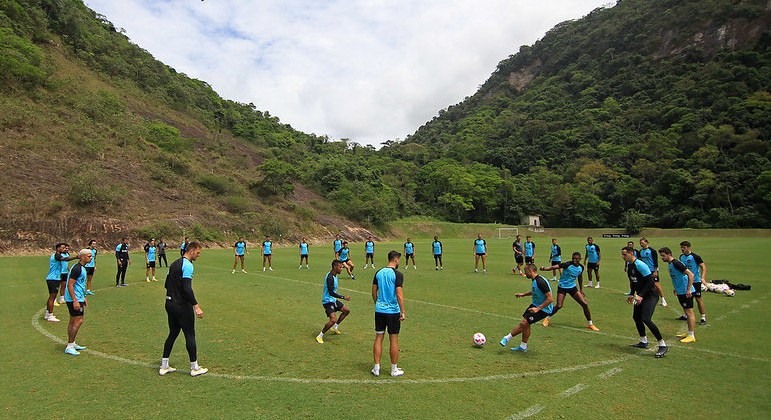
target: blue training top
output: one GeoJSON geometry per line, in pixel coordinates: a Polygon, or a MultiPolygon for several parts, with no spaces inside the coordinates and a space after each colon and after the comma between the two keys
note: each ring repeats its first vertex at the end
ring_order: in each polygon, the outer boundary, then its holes
{"type": "Polygon", "coordinates": [[[262,245],[263,245],[263,254],[269,255],[273,252],[271,250],[272,244],[272,242],[270,241],[264,241],[262,245]]]}
{"type": "Polygon", "coordinates": [[[61,266],[60,268],[61,268],[60,274],[67,274],[68,272],[68,262],[63,259],[69,258],[69,254],[67,253],[62,253],[61,256],[63,258],[60,262],[61,266]]]}
{"type": "MultiPolygon", "coordinates": [[[[546,294],[552,291],[549,283],[543,276],[539,275],[532,280],[532,305],[536,306],[540,306],[546,299],[546,294]]],[[[542,309],[545,313],[551,314],[553,310],[553,303],[548,305],[542,309]]]]}
{"type": "Polygon", "coordinates": [[[482,254],[486,252],[485,248],[486,242],[482,239],[478,239],[474,241],[475,248],[475,252],[479,254],[482,254]]]}
{"type": "Polygon", "coordinates": [[[61,281],[61,264],[62,254],[57,253],[53,253],[49,259],[49,272],[45,280],[52,280],[61,281]]]}
{"type": "Polygon", "coordinates": [[[432,243],[433,251],[433,253],[434,255],[438,255],[442,254],[442,244],[440,241],[436,241],[432,243]]]}
{"type": "Polygon", "coordinates": [[[642,260],[648,267],[652,272],[656,271],[658,267],[658,261],[657,256],[658,256],[656,251],[650,247],[641,249],[637,252],[638,258],[642,260]]]}
{"type": "Polygon", "coordinates": [[[406,242],[404,245],[406,255],[407,254],[414,254],[414,244],[411,242],[406,242]]]}
{"type": "Polygon", "coordinates": [[[580,275],[584,272],[584,268],[582,264],[575,265],[571,262],[565,262],[558,265],[563,270],[558,283],[558,288],[568,289],[576,287],[576,283],[580,275]]]}
{"type": "Polygon", "coordinates": [[[333,242],[334,252],[337,253],[338,253],[342,247],[342,240],[336,240],[333,242]]]}
{"type": "Polygon", "coordinates": [[[301,255],[308,255],[308,243],[304,242],[301,242],[299,248],[300,246],[300,251],[301,255]]]}
{"type": "Polygon", "coordinates": [[[365,253],[371,254],[374,253],[374,242],[371,241],[367,241],[365,244],[365,253]]]}
{"type": "Polygon", "coordinates": [[[347,261],[349,258],[350,248],[341,248],[339,252],[339,260],[342,262],[347,261]]]}
{"type": "Polygon", "coordinates": [[[338,277],[333,275],[329,271],[325,276],[323,291],[322,304],[331,303],[336,302],[336,298],[330,293],[334,293],[336,294],[338,286],[338,277]],[[332,280],[332,290],[329,289],[328,284],[328,280],[331,276],[332,280]]]}
{"type": "Polygon", "coordinates": [[[590,263],[595,263],[599,262],[599,247],[595,244],[590,244],[592,245],[587,244],[585,248],[586,248],[587,261],[590,263]]]}
{"type": "Polygon", "coordinates": [[[387,314],[397,314],[401,312],[396,295],[396,287],[403,287],[404,278],[402,273],[395,269],[390,267],[386,267],[379,270],[374,277],[373,281],[378,287],[378,291],[375,312],[387,314]]]}
{"type": "Polygon", "coordinates": [[[531,257],[531,259],[534,255],[534,251],[535,245],[533,242],[525,242],[524,245],[524,249],[525,257],[531,257]]]}
{"type": "Polygon", "coordinates": [[[95,263],[97,256],[98,251],[95,249],[91,249],[89,248],[90,251],[92,256],[92,260],[84,266],[88,268],[92,267],[95,267],[95,263]]]}
{"type": "Polygon", "coordinates": [[[147,248],[147,258],[148,262],[155,262],[156,260],[156,252],[157,248],[153,246],[151,246],[147,248]]]}
{"type": "Polygon", "coordinates": [[[699,264],[703,263],[702,259],[698,254],[692,253],[687,256],[682,254],[679,259],[695,276],[694,283],[700,283],[701,281],[700,269],[699,264]]]}
{"type": "Polygon", "coordinates": [[[244,256],[246,245],[245,241],[240,241],[235,243],[235,249],[236,255],[243,256],[244,256]]]}
{"type": "MultiPolygon", "coordinates": [[[[76,279],[75,283],[73,287],[76,301],[83,302],[85,298],[86,279],[87,275],[86,271],[78,261],[70,270],[68,277],[68,283],[70,278],[76,279]]],[[[65,287],[65,302],[73,302],[73,298],[69,291],[69,287],[65,287]]]]}
{"type": "MultiPolygon", "coordinates": [[[[688,275],[684,272],[688,269],[682,262],[673,259],[669,265],[669,271],[673,284],[674,289],[677,295],[685,295],[688,283],[688,275]]],[[[690,292],[693,293],[695,292],[695,288],[691,286],[690,292]]]]}
{"type": "Polygon", "coordinates": [[[551,261],[560,262],[561,262],[561,248],[557,245],[552,245],[551,257],[551,261]]]}

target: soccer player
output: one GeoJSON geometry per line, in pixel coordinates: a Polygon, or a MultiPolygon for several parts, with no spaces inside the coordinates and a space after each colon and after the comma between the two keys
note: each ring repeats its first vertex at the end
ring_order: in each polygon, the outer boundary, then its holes
{"type": "Polygon", "coordinates": [[[535,245],[532,241],[530,236],[526,236],[526,241],[524,244],[524,256],[525,256],[524,260],[525,264],[534,264],[534,255],[535,245]]]}
{"type": "MultiPolygon", "coordinates": [[[[679,259],[695,276],[693,286],[695,290],[693,295],[697,303],[701,318],[699,322],[702,325],[706,325],[706,317],[705,306],[701,296],[702,288],[702,282],[706,282],[706,266],[701,257],[691,251],[691,243],[688,241],[684,241],[680,243],[682,254],[679,259]]],[[[687,313],[677,319],[683,320],[687,320],[687,313]]]]}
{"type": "Polygon", "coordinates": [[[666,307],[668,304],[664,296],[663,290],[660,284],[659,279],[658,258],[656,250],[650,247],[648,239],[644,237],[639,240],[641,248],[638,252],[637,255],[650,269],[654,278],[654,285],[660,297],[662,306],[666,307]]]}
{"type": "Polygon", "coordinates": [[[54,304],[58,306],[65,304],[65,295],[68,272],[68,262],[78,257],[69,257],[69,244],[65,244],[64,249],[61,255],[63,258],[60,262],[60,271],[59,294],[59,301],[54,304]]]}
{"type": "MultiPolygon", "coordinates": [[[[553,237],[552,242],[551,251],[549,259],[552,266],[556,265],[558,266],[561,262],[561,249],[557,243],[557,239],[553,237]]],[[[553,270],[553,277],[551,281],[557,281],[557,273],[561,274],[563,269],[559,268],[557,270],[553,270]]]]}
{"type": "MultiPolygon", "coordinates": [[[[629,290],[630,291],[624,294],[628,296],[634,294],[633,287],[631,282],[630,280],[629,290]]],[[[632,241],[628,241],[627,243],[627,247],[634,249],[634,242],[632,241]]],[[[629,263],[625,261],[624,261],[624,271],[626,274],[629,263]]],[[[635,254],[637,258],[640,258],[640,255],[638,251],[634,250],[635,254]]]]}
{"type": "Polygon", "coordinates": [[[695,291],[693,284],[695,276],[684,264],[672,256],[672,251],[667,247],[659,248],[659,254],[662,261],[669,264],[669,271],[674,288],[673,292],[677,297],[687,316],[687,333],[677,335],[681,342],[686,343],[695,342],[695,317],[693,309],[693,295],[695,291]]]}
{"type": "Polygon", "coordinates": [[[326,275],[323,289],[322,304],[329,319],[315,340],[322,345],[324,343],[323,338],[324,334],[331,328],[335,334],[341,334],[338,329],[339,325],[350,312],[350,309],[337,299],[342,299],[350,302],[350,296],[345,296],[337,294],[338,283],[338,279],[337,275],[341,273],[343,265],[340,260],[334,260],[331,265],[331,269],[326,275]],[[336,312],[342,312],[338,320],[336,317],[336,312]]]}
{"type": "Polygon", "coordinates": [[[374,261],[374,243],[371,236],[369,236],[367,241],[364,246],[365,250],[365,264],[364,269],[366,269],[369,261],[371,261],[372,266],[373,270],[375,268],[374,261]]]}
{"type": "Polygon", "coordinates": [[[629,346],[639,348],[647,348],[649,344],[645,331],[646,325],[658,341],[658,350],[654,357],[660,358],[664,356],[668,349],[659,330],[652,320],[658,298],[658,294],[653,285],[654,284],[652,273],[646,264],[636,257],[634,249],[629,247],[625,247],[621,249],[622,258],[628,263],[627,274],[633,287],[633,291],[636,295],[632,295],[628,296],[627,300],[629,304],[634,304],[633,314],[633,318],[640,337],[640,342],[629,346]]]}
{"type": "Polygon", "coordinates": [[[593,287],[592,276],[592,272],[594,272],[597,282],[596,288],[600,288],[600,282],[599,269],[601,256],[599,247],[596,243],[595,245],[592,237],[587,237],[587,245],[585,246],[586,252],[584,259],[584,263],[587,264],[588,274],[588,287],[593,287]]]}
{"type": "Polygon", "coordinates": [[[268,235],[265,240],[262,244],[263,250],[263,271],[265,271],[266,267],[265,265],[267,260],[269,271],[273,271],[272,268],[272,244],[270,235],[268,235]]]}
{"type": "Polygon", "coordinates": [[[157,281],[155,276],[157,248],[155,245],[155,240],[151,239],[144,247],[146,256],[146,282],[150,282],[151,280],[149,276],[150,270],[152,270],[152,281],[157,281]]]}
{"type": "Polygon", "coordinates": [[[512,351],[528,352],[528,342],[531,332],[531,324],[543,319],[552,314],[554,300],[552,294],[551,288],[547,279],[542,276],[537,274],[537,267],[533,264],[526,264],[525,269],[526,277],[532,280],[531,286],[532,290],[524,293],[516,293],[515,298],[532,296],[532,302],[523,314],[523,319],[511,332],[500,340],[500,344],[505,347],[510,339],[521,333],[522,335],[522,342],[517,348],[511,348],[512,351]]]}
{"type": "Polygon", "coordinates": [[[59,322],[60,320],[53,315],[53,310],[54,306],[60,306],[56,300],[57,294],[59,293],[61,277],[61,265],[67,261],[76,259],[78,257],[71,257],[65,258],[63,254],[67,244],[62,242],[55,244],[55,251],[49,258],[49,271],[46,278],[46,282],[49,294],[46,304],[46,309],[44,317],[45,320],[51,322],[59,322]]]}
{"type": "Polygon", "coordinates": [[[568,294],[582,307],[587,323],[587,328],[596,331],[600,331],[593,323],[589,307],[582,289],[582,285],[584,268],[581,264],[581,254],[575,251],[572,255],[571,262],[566,262],[547,267],[541,267],[540,271],[547,271],[554,270],[558,267],[563,270],[558,283],[558,288],[556,304],[551,313],[543,321],[543,326],[548,326],[550,323],[551,316],[555,315],[563,306],[564,300],[568,294]]]}
{"type": "Polygon", "coordinates": [[[405,261],[405,269],[408,269],[410,258],[412,258],[413,266],[416,270],[416,266],[414,257],[415,253],[414,248],[414,244],[412,243],[410,238],[408,237],[404,245],[405,261]]]}
{"type": "Polygon", "coordinates": [[[521,241],[521,235],[517,234],[515,240],[512,245],[513,250],[515,255],[516,267],[516,273],[525,276],[525,273],[521,270],[524,262],[524,249],[523,244],[521,241]]]}
{"type": "Polygon", "coordinates": [[[183,243],[180,246],[180,251],[181,257],[184,256],[187,245],[190,243],[189,237],[185,236],[183,243]]]}
{"type": "Polygon", "coordinates": [[[483,273],[486,274],[486,262],[487,250],[486,241],[482,237],[481,233],[478,233],[477,239],[474,242],[473,248],[474,252],[475,260],[475,266],[474,273],[478,273],[478,265],[481,257],[483,268],[483,273]]]}
{"type": "Polygon", "coordinates": [[[97,242],[94,240],[90,240],[88,247],[92,255],[91,261],[87,263],[84,267],[87,273],[86,282],[87,282],[85,294],[88,295],[92,295],[94,294],[91,289],[91,284],[93,276],[95,269],[95,262],[98,251],[95,247],[97,242]]]}
{"type": "Polygon", "coordinates": [[[391,369],[391,376],[395,377],[403,375],[404,371],[398,367],[398,337],[401,323],[406,317],[403,293],[403,286],[404,278],[402,273],[397,270],[400,262],[401,254],[393,250],[388,253],[388,262],[387,266],[379,270],[374,277],[372,288],[372,298],[375,305],[375,330],[376,334],[373,348],[374,366],[371,372],[374,376],[380,376],[380,360],[382,352],[382,344],[386,328],[389,334],[391,369]]]}
{"type": "Polygon", "coordinates": [[[309,269],[308,257],[309,255],[309,245],[306,238],[304,237],[303,236],[302,241],[299,245],[300,263],[298,269],[302,269],[302,264],[304,258],[305,261],[306,269],[309,269]]]}
{"type": "Polygon", "coordinates": [[[167,313],[169,332],[164,346],[161,366],[158,373],[162,376],[177,370],[169,366],[169,358],[175,341],[181,330],[184,334],[190,363],[190,376],[197,376],[207,373],[208,369],[199,366],[197,360],[197,348],[195,334],[195,317],[202,318],[203,312],[195,297],[192,287],[192,281],[194,270],[192,262],[197,260],[201,251],[201,245],[196,242],[189,242],[185,248],[185,255],[171,264],[165,283],[165,287],[167,291],[165,309],[167,313]]]}
{"type": "Polygon", "coordinates": [[[243,236],[240,236],[236,242],[233,247],[235,255],[234,258],[234,266],[231,274],[235,274],[237,265],[240,259],[241,267],[241,272],[246,274],[245,267],[245,253],[249,253],[246,248],[246,243],[243,236]]]}
{"type": "Polygon", "coordinates": [[[128,286],[125,282],[125,277],[127,268],[131,263],[129,252],[129,245],[128,238],[123,237],[121,243],[117,245],[115,252],[117,263],[116,287],[128,286]]]}
{"type": "Polygon", "coordinates": [[[333,243],[334,257],[335,259],[339,259],[339,252],[342,247],[342,240],[340,235],[336,233],[335,238],[335,239],[333,243]]]}
{"type": "Polygon", "coordinates": [[[87,274],[84,266],[93,259],[90,249],[82,249],[78,254],[79,262],[72,266],[68,275],[67,286],[65,294],[65,300],[69,309],[70,317],[68,328],[68,342],[64,352],[70,355],[80,355],[79,351],[86,348],[75,343],[75,340],[80,327],[83,323],[84,309],[88,304],[85,296],[87,274]]]}
{"type": "Polygon", "coordinates": [[[435,270],[443,270],[442,257],[442,243],[438,240],[438,236],[434,236],[434,241],[432,244],[433,254],[436,266],[435,270]]]}
{"type": "Polygon", "coordinates": [[[166,257],[166,249],[168,245],[160,238],[159,239],[156,246],[157,247],[158,259],[158,268],[163,267],[164,262],[166,266],[167,269],[168,267],[168,263],[166,257]]]}
{"type": "Polygon", "coordinates": [[[355,277],[352,273],[354,268],[354,265],[350,259],[350,250],[348,246],[348,242],[343,240],[342,247],[339,252],[340,260],[343,266],[346,270],[351,279],[355,279],[355,277]]]}

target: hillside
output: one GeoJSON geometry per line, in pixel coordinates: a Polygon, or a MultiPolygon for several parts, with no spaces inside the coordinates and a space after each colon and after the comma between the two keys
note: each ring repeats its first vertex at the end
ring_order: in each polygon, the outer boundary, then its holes
{"type": "MultiPolygon", "coordinates": [[[[441,112],[400,145],[401,150],[412,151],[415,161],[431,161],[443,157],[469,168],[481,163],[506,170],[514,179],[515,203],[503,209],[499,203],[491,212],[541,213],[549,226],[651,225],[661,227],[771,227],[771,147],[771,115],[769,33],[771,15],[767,1],[702,1],[621,0],[614,7],[598,9],[582,19],[560,23],[532,46],[525,46],[501,63],[475,95],[441,112]]],[[[430,189],[417,200],[437,203],[442,194],[430,189]]],[[[445,189],[460,200],[466,195],[460,187],[445,189]]]]}
{"type": "Polygon", "coordinates": [[[0,189],[0,250],[46,248],[55,240],[65,239],[80,242],[92,237],[112,243],[125,234],[133,238],[163,235],[175,242],[184,232],[207,242],[228,242],[241,233],[255,242],[270,233],[279,242],[299,239],[300,235],[323,236],[342,230],[357,238],[361,227],[335,214],[329,201],[297,182],[290,182],[296,170],[276,157],[288,143],[325,144],[328,139],[299,132],[267,113],[256,110],[251,106],[221,99],[205,82],[191,79],[162,64],[130,41],[104,18],[74,0],[52,2],[0,0],[0,189]]]}

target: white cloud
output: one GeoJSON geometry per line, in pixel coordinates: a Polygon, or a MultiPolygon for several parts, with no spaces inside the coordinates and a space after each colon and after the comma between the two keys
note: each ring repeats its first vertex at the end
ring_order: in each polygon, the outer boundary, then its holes
{"type": "Polygon", "coordinates": [[[87,5],[126,31],[132,40],[160,60],[191,77],[207,81],[223,97],[255,105],[300,130],[376,145],[385,140],[406,137],[444,108],[472,95],[489,76],[500,60],[517,51],[520,45],[532,44],[554,25],[565,20],[579,18],[609,0],[484,0],[480,1],[456,0],[366,0],[290,1],[206,0],[86,0],[87,5]]]}

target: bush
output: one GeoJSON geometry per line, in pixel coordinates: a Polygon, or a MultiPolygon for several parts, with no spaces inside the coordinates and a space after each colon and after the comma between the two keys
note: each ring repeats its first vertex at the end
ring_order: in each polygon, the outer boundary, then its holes
{"type": "Polygon", "coordinates": [[[235,195],[226,197],[225,202],[226,207],[231,213],[240,214],[244,213],[250,210],[252,204],[246,198],[239,196],[233,196],[235,195]]]}
{"type": "Polygon", "coordinates": [[[207,174],[200,177],[197,182],[200,185],[211,192],[218,195],[222,195],[226,194],[229,190],[229,183],[227,179],[211,174],[207,174]]]}
{"type": "Polygon", "coordinates": [[[648,219],[648,215],[631,209],[625,212],[622,217],[621,223],[623,228],[631,235],[635,235],[639,234],[642,230],[644,225],[648,219]]]}
{"type": "Polygon", "coordinates": [[[190,236],[194,240],[198,241],[202,241],[213,242],[218,240],[221,235],[215,232],[210,231],[205,228],[199,224],[193,224],[190,228],[186,235],[190,236]]]}
{"type": "Polygon", "coordinates": [[[191,143],[187,140],[181,138],[180,131],[176,128],[168,125],[158,120],[155,120],[147,124],[147,140],[152,143],[156,144],[161,149],[168,152],[177,152],[190,149],[191,143]]]}
{"type": "Polygon", "coordinates": [[[69,195],[72,202],[75,206],[83,208],[104,208],[111,204],[115,201],[115,197],[117,190],[116,188],[108,188],[97,184],[93,181],[98,178],[94,175],[85,173],[74,176],[72,180],[70,193],[69,195]]]}
{"type": "Polygon", "coordinates": [[[178,227],[174,226],[167,222],[160,222],[153,225],[143,227],[139,229],[139,236],[147,240],[151,238],[176,238],[181,236],[181,231],[178,227]]]}

